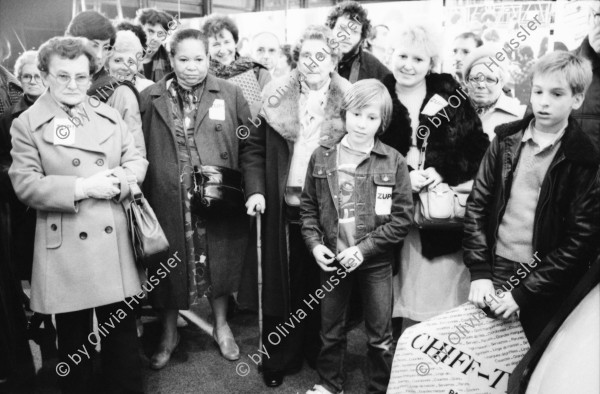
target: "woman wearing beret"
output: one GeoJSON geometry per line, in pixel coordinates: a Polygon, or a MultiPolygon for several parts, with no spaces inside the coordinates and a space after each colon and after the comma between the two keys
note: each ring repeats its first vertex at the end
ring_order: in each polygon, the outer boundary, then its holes
{"type": "Polygon", "coordinates": [[[103,372],[107,375],[105,392],[143,392],[140,360],[137,346],[135,318],[125,300],[141,292],[140,273],[136,266],[125,214],[121,202],[129,196],[129,182],[143,182],[148,163],[137,150],[132,137],[117,111],[104,104],[93,107],[86,100],[91,75],[97,70],[94,55],[81,39],[56,37],[47,42],[39,48],[38,65],[48,90],[12,124],[12,163],[9,174],[17,196],[22,202],[37,211],[31,294],[31,310],[55,315],[61,371],[71,371],[60,379],[65,393],[91,392],[94,344],[101,340],[103,372]],[[92,316],[95,311],[99,325],[111,324],[115,327],[100,339],[93,334],[92,316]],[[76,127],[68,118],[84,112],[91,120],[76,127]]]}
{"type": "Polygon", "coordinates": [[[465,60],[463,68],[463,73],[470,98],[475,109],[481,120],[484,132],[488,135],[490,142],[494,137],[494,130],[498,125],[522,119],[527,106],[521,104],[518,99],[508,96],[502,91],[507,81],[507,74],[504,62],[493,62],[489,60],[501,50],[491,45],[485,45],[474,50],[465,60]]]}

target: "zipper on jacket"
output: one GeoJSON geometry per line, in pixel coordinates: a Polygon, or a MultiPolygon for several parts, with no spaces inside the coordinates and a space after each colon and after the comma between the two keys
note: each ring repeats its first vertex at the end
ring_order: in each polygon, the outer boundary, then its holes
{"type": "Polygon", "coordinates": [[[548,193],[544,196],[544,200],[540,203],[538,201],[538,207],[535,214],[533,233],[532,242],[532,246],[535,252],[536,246],[536,236],[538,232],[539,222],[539,218],[543,209],[550,198],[551,193],[553,189],[554,182],[554,178],[551,173],[555,169],[557,165],[561,163],[565,158],[564,154],[561,153],[561,155],[551,166],[547,171],[547,175],[549,178],[549,184],[548,193]]]}

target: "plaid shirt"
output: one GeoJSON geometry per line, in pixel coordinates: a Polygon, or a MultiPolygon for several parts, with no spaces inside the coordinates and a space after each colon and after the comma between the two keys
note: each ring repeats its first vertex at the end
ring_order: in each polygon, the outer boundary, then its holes
{"type": "Polygon", "coordinates": [[[9,109],[13,105],[18,102],[21,97],[23,93],[22,89],[19,82],[7,69],[0,65],[0,116],[3,116],[9,109]]]}

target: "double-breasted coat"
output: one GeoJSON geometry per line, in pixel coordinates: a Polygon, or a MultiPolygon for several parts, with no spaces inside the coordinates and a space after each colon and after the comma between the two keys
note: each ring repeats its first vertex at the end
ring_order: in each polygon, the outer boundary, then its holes
{"type": "MultiPolygon", "coordinates": [[[[170,255],[179,252],[178,256],[186,256],[184,225],[183,198],[181,191],[179,162],[174,124],[171,112],[166,82],[176,76],[171,72],[154,85],[143,91],[141,97],[141,113],[148,159],[150,163],[144,187],[145,195],[153,208],[170,244],[170,255]]],[[[245,140],[236,136],[236,129],[250,122],[250,110],[240,88],[231,83],[208,74],[205,81],[205,86],[197,111],[194,132],[194,139],[203,165],[214,165],[240,170],[240,157],[246,144],[245,140]],[[211,114],[210,109],[220,100],[224,101],[224,121],[220,115],[211,114]]],[[[217,297],[235,292],[240,280],[245,249],[248,242],[249,218],[245,215],[238,217],[207,220],[207,244],[212,296],[217,297]]],[[[188,290],[188,261],[176,266],[170,273],[151,293],[151,302],[155,307],[175,309],[189,309],[188,290]]],[[[245,130],[241,129],[240,135],[244,137],[245,130]]]]}
{"type": "Polygon", "coordinates": [[[126,217],[121,201],[129,195],[127,176],[135,175],[139,183],[143,181],[148,164],[135,147],[133,138],[117,111],[102,103],[93,108],[86,99],[81,105],[88,119],[76,128],[74,124],[66,131],[59,126],[68,120],[67,115],[47,91],[26,111],[14,121],[11,130],[13,163],[8,171],[17,197],[24,203],[37,211],[32,280],[31,309],[45,314],[65,313],[114,303],[141,292],[140,274],[136,266],[128,233],[126,217]],[[109,169],[120,179],[120,194],[112,200],[88,198],[75,202],[76,178],[85,178],[109,169]]]}

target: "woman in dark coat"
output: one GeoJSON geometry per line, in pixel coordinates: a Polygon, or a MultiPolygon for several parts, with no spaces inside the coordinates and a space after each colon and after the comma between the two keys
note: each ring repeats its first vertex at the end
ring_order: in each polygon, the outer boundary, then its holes
{"type": "Polygon", "coordinates": [[[226,320],[228,296],[236,291],[240,281],[243,253],[247,244],[249,220],[245,214],[232,217],[211,219],[203,218],[191,213],[188,192],[193,185],[193,166],[214,165],[239,170],[239,155],[245,141],[236,137],[236,129],[250,117],[248,106],[239,87],[208,74],[207,40],[203,33],[194,29],[182,29],[174,33],[171,43],[170,54],[174,71],[142,93],[141,106],[144,134],[150,164],[144,187],[146,196],[154,210],[170,244],[170,254],[178,253],[183,262],[175,267],[151,292],[150,302],[160,313],[164,329],[161,342],[150,364],[156,370],[166,365],[179,339],[176,328],[178,309],[188,309],[202,297],[209,296],[215,317],[214,337],[220,347],[222,355],[229,360],[239,359],[239,351],[226,320]]]}
{"type": "MultiPolygon", "coordinates": [[[[425,187],[432,187],[441,182],[454,186],[472,181],[489,143],[487,135],[483,132],[480,120],[465,93],[451,75],[432,73],[439,58],[438,42],[425,26],[413,26],[404,30],[394,42],[394,53],[392,57],[392,74],[384,82],[393,98],[394,108],[392,124],[380,140],[395,148],[407,158],[413,190],[416,194],[425,187]],[[423,170],[418,170],[420,153],[425,137],[428,137],[423,170]]],[[[462,261],[461,240],[463,230],[420,230],[413,228],[405,240],[401,253],[400,275],[395,276],[395,302],[393,316],[406,318],[405,327],[412,321],[423,321],[467,301],[470,284],[469,273],[462,261]]],[[[472,184],[463,185],[472,188],[472,184]]]]}
{"type": "MultiPolygon", "coordinates": [[[[36,65],[37,51],[26,51],[15,62],[15,76],[21,83],[24,93],[20,100],[8,110],[0,120],[0,243],[0,329],[0,380],[8,374],[11,379],[24,382],[30,381],[34,374],[34,365],[26,335],[26,319],[23,307],[23,297],[20,280],[31,280],[35,231],[36,212],[20,202],[16,196],[8,175],[8,170],[13,162],[9,152],[12,148],[10,130],[13,120],[32,105],[44,91],[45,87],[39,70],[36,65]]],[[[49,315],[45,317],[45,328],[48,333],[52,323],[49,315]]],[[[39,323],[44,315],[37,315],[39,323]]]]}
{"type": "Polygon", "coordinates": [[[339,51],[327,45],[333,39],[331,30],[321,26],[310,26],[304,33],[298,46],[299,59],[298,68],[287,75],[268,84],[264,91],[265,104],[261,111],[265,115],[256,119],[248,140],[248,154],[244,156],[244,165],[247,188],[249,210],[253,211],[256,205],[260,205],[264,210],[262,242],[263,246],[263,309],[264,315],[263,340],[270,357],[263,360],[263,378],[268,386],[280,385],[284,375],[296,372],[302,367],[303,355],[309,363],[314,362],[319,350],[319,338],[320,316],[317,304],[309,309],[302,301],[309,298],[319,286],[319,270],[300,233],[301,225],[299,218],[299,195],[302,190],[310,156],[320,141],[340,140],[345,133],[340,113],[342,96],[351,84],[333,71],[339,57],[339,51]],[[300,307],[309,315],[274,347],[274,337],[268,335],[276,330],[277,325],[288,321],[291,313],[296,313],[300,307]]]}

